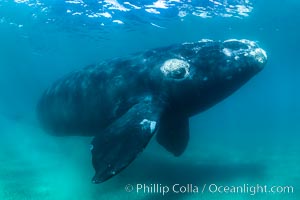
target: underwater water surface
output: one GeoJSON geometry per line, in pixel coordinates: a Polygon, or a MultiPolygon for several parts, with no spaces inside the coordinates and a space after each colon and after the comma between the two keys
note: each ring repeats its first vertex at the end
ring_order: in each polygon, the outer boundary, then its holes
{"type": "Polygon", "coordinates": [[[93,0],[52,1],[48,0],[0,0],[0,199],[7,200],[39,199],[53,200],[70,199],[74,200],[119,199],[252,199],[296,200],[300,198],[300,104],[300,67],[299,57],[300,33],[300,3],[295,0],[268,0],[264,1],[250,0],[142,0],[138,1],[108,0],[99,1],[93,0]],[[131,54],[136,52],[177,43],[196,41],[203,39],[225,40],[233,38],[257,41],[268,54],[268,63],[263,70],[235,93],[205,112],[199,114],[190,119],[190,139],[188,147],[182,156],[175,157],[165,150],[153,139],[147,147],[129,167],[108,181],[97,185],[90,183],[94,172],[91,162],[90,144],[92,137],[56,137],[48,135],[40,126],[36,118],[36,105],[43,91],[57,79],[69,72],[103,60],[131,54]],[[293,186],[293,192],[263,193],[226,193],[202,191],[203,186],[212,184],[226,186],[238,186],[242,185],[293,186]],[[156,184],[171,186],[175,184],[199,186],[199,192],[168,193],[164,195],[153,192],[126,192],[125,187],[128,185],[145,184],[149,186],[156,184]]]}

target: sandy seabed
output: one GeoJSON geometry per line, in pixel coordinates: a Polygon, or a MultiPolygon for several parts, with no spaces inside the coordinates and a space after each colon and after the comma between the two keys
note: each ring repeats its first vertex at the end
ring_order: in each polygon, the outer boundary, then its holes
{"type": "Polygon", "coordinates": [[[300,198],[299,190],[300,184],[300,145],[297,145],[297,141],[286,142],[281,145],[257,145],[250,149],[239,146],[229,145],[225,142],[219,141],[215,143],[211,141],[197,143],[192,141],[184,155],[178,158],[174,158],[162,148],[153,140],[142,154],[126,169],[115,177],[104,183],[97,185],[92,184],[91,181],[94,171],[92,167],[89,146],[91,138],[73,137],[55,137],[47,135],[33,123],[29,123],[2,118],[0,124],[0,199],[7,200],[64,200],[133,199],[185,199],[189,200],[198,199],[232,199],[236,200],[249,199],[295,200],[300,198]],[[253,196],[251,192],[245,193],[229,193],[209,192],[208,187],[212,184],[223,186],[241,186],[245,185],[252,186],[260,185],[275,186],[293,186],[293,193],[258,193],[253,196]],[[150,187],[156,184],[169,187],[171,191],[164,195],[160,192],[140,189],[138,193],[136,189],[137,184],[144,184],[150,187]],[[198,188],[198,192],[188,192],[176,193],[171,189],[175,183],[188,188],[188,184],[198,188]],[[125,187],[130,183],[133,187],[133,191],[126,192],[125,187]],[[206,185],[206,190],[202,193],[203,185],[206,185]]]}

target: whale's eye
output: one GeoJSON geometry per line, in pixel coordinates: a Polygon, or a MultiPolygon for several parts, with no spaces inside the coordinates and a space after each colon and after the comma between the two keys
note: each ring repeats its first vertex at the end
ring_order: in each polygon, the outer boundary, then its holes
{"type": "Polygon", "coordinates": [[[178,79],[176,80],[185,79],[189,74],[189,70],[190,66],[189,63],[183,60],[177,59],[170,59],[166,61],[163,64],[160,69],[165,76],[172,79],[178,79]]]}

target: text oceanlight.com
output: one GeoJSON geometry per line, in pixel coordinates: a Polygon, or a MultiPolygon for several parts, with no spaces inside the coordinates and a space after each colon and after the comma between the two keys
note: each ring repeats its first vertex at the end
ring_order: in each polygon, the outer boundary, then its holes
{"type": "Polygon", "coordinates": [[[230,185],[206,184],[201,185],[189,184],[176,184],[171,185],[155,184],[134,184],[136,185],[128,184],[125,187],[125,192],[136,192],[137,194],[141,193],[146,194],[158,194],[165,195],[169,193],[175,193],[182,194],[186,193],[193,194],[203,193],[222,194],[246,194],[250,195],[263,194],[263,193],[268,194],[290,194],[294,193],[294,186],[273,186],[257,184],[255,185],[246,184],[238,185],[230,185]]]}

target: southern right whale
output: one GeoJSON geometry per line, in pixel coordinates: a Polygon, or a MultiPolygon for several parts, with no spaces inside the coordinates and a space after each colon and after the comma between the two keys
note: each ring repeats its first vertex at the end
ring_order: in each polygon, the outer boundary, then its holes
{"type": "Polygon", "coordinates": [[[61,136],[70,135],[94,136],[92,143],[92,162],[96,172],[93,178],[93,183],[100,183],[115,175],[130,164],[146,146],[156,132],[157,141],[169,151],[178,156],[182,154],[187,145],[189,138],[189,117],[208,109],[228,96],[238,89],[252,77],[263,69],[267,60],[266,52],[253,41],[232,39],[224,41],[203,40],[196,42],[178,44],[146,51],[119,58],[104,61],[96,65],[91,65],[62,77],[44,92],[37,106],[37,114],[42,126],[52,134],[61,136]]]}

